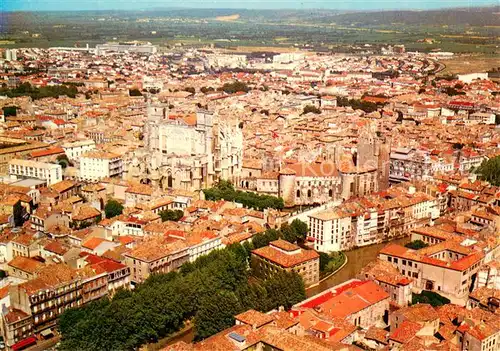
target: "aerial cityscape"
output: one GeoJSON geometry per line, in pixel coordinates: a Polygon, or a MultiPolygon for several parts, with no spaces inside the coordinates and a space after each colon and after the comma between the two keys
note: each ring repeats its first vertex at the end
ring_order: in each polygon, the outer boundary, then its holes
{"type": "Polygon", "coordinates": [[[494,1],[323,1],[189,1],[178,3],[160,0],[126,1],[4,0],[0,8],[0,350],[17,351],[327,351],[382,350],[435,351],[500,351],[500,4],[494,1]]]}

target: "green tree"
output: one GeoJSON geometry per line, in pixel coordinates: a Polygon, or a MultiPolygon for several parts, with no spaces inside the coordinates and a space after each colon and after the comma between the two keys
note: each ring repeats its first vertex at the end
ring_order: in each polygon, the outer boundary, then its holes
{"type": "Polygon", "coordinates": [[[308,227],[306,223],[298,219],[294,219],[290,225],[292,227],[296,234],[296,238],[301,241],[305,241],[308,231],[308,227]]]}
{"type": "Polygon", "coordinates": [[[62,155],[58,155],[56,159],[57,163],[64,169],[68,167],[68,166],[72,166],[72,164],[68,158],[66,154],[60,154],[62,155]]]}
{"type": "Polygon", "coordinates": [[[114,217],[122,214],[124,207],[121,203],[116,200],[112,199],[111,199],[107,201],[107,202],[104,209],[105,211],[106,218],[112,218],[114,217]]]}
{"type": "Polygon", "coordinates": [[[306,298],[304,284],[301,277],[295,272],[279,271],[263,283],[266,290],[269,301],[269,305],[268,308],[278,308],[282,306],[287,310],[297,303],[304,300],[306,298]]]}
{"type": "Polygon", "coordinates": [[[429,245],[421,240],[416,240],[406,244],[405,247],[415,250],[418,250],[424,248],[428,246],[429,245]]]}
{"type": "Polygon", "coordinates": [[[172,210],[166,209],[168,210],[161,211],[159,214],[163,222],[168,221],[178,221],[184,216],[184,212],[181,210],[172,210]]]}
{"type": "Polygon", "coordinates": [[[17,201],[13,207],[13,213],[14,225],[17,226],[22,226],[24,222],[24,218],[25,210],[23,206],[21,205],[21,201],[17,201]]]}
{"type": "Polygon", "coordinates": [[[309,113],[320,114],[322,110],[313,105],[306,105],[303,109],[302,115],[309,113]]]}
{"type": "Polygon", "coordinates": [[[295,243],[297,240],[297,236],[295,231],[293,227],[292,227],[286,223],[282,225],[280,229],[281,235],[282,238],[287,241],[291,243],[295,243]]]}
{"type": "Polygon", "coordinates": [[[228,291],[222,291],[209,295],[205,296],[201,301],[200,305],[196,314],[194,323],[195,327],[195,340],[201,340],[216,333],[232,326],[233,326],[235,321],[234,316],[243,310],[241,305],[235,293],[228,291]]]}
{"type": "Polygon", "coordinates": [[[130,89],[129,92],[129,96],[143,96],[139,89],[135,88],[134,89],[130,89]]]}
{"type": "Polygon", "coordinates": [[[18,107],[16,106],[6,106],[2,108],[4,116],[6,117],[13,116],[17,116],[17,111],[18,107]]]}
{"type": "Polygon", "coordinates": [[[474,172],[479,175],[481,179],[487,181],[495,186],[500,186],[500,156],[497,156],[483,161],[481,164],[474,172]]]}
{"type": "Polygon", "coordinates": [[[251,90],[248,86],[248,85],[243,82],[237,81],[236,81],[232,83],[226,83],[219,89],[229,94],[233,94],[237,92],[247,92],[251,90]]]}

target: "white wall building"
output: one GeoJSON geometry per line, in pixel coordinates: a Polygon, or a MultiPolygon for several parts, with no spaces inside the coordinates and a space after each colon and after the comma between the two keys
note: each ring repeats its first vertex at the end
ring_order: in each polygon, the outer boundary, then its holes
{"type": "Polygon", "coordinates": [[[32,178],[44,180],[47,182],[47,185],[51,185],[62,181],[62,169],[61,165],[57,164],[47,163],[28,160],[14,159],[9,162],[9,175],[14,176],[21,179],[32,178]]]}
{"type": "Polygon", "coordinates": [[[123,173],[123,163],[122,159],[119,155],[107,152],[99,151],[89,151],[81,156],[80,161],[80,179],[94,181],[105,178],[119,176],[123,173]]]}
{"type": "Polygon", "coordinates": [[[84,140],[66,143],[62,145],[62,147],[67,156],[71,160],[78,160],[85,152],[91,151],[95,149],[96,145],[94,140],[88,139],[89,140],[84,140]]]}

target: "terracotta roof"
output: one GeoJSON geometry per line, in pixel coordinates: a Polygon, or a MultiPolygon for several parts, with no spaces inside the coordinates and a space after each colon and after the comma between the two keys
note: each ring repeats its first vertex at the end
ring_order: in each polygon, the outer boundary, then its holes
{"type": "Polygon", "coordinates": [[[30,258],[22,256],[16,256],[15,258],[11,260],[8,264],[9,266],[28,273],[33,274],[45,265],[41,262],[32,258],[30,258]]]}
{"type": "Polygon", "coordinates": [[[272,246],[267,246],[252,251],[252,254],[262,257],[282,267],[286,268],[293,267],[299,264],[312,260],[319,259],[319,255],[316,251],[312,250],[306,250],[302,249],[297,253],[290,253],[292,254],[285,253],[272,246]]]}
{"type": "Polygon", "coordinates": [[[422,327],[420,324],[406,320],[390,334],[389,339],[395,341],[399,343],[404,344],[408,342],[415,337],[416,333],[422,329],[422,327]]]}
{"type": "Polygon", "coordinates": [[[236,320],[254,327],[255,328],[260,328],[260,327],[273,321],[273,316],[269,315],[252,309],[245,312],[239,314],[235,316],[236,320]]]}

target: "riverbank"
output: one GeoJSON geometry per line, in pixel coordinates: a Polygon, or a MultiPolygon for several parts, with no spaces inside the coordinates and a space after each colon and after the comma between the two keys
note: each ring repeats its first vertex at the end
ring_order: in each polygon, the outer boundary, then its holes
{"type": "MultiPolygon", "coordinates": [[[[358,248],[343,253],[345,256],[345,261],[343,265],[327,276],[322,279],[319,284],[305,290],[308,298],[348,280],[355,278],[358,273],[370,262],[376,259],[379,251],[390,242],[385,242],[377,244],[358,248]]],[[[168,345],[181,341],[188,343],[192,342],[194,337],[194,332],[192,325],[188,328],[186,327],[175,334],[161,340],[155,344],[150,344],[142,350],[152,351],[156,351],[168,345]]],[[[392,243],[403,245],[411,241],[409,237],[404,237],[390,241],[392,243]]]]}
{"type": "Polygon", "coordinates": [[[151,343],[144,346],[140,348],[140,351],[157,351],[162,349],[169,345],[171,345],[178,342],[183,341],[187,343],[191,343],[194,338],[194,328],[193,324],[188,322],[181,330],[162,339],[155,343],[151,343]]]}
{"type": "Polygon", "coordinates": [[[337,252],[339,253],[334,253],[338,256],[336,257],[332,257],[332,255],[329,256],[330,260],[327,265],[326,269],[322,272],[320,272],[320,279],[319,283],[330,277],[337,272],[346,265],[347,261],[347,259],[346,255],[342,252],[337,252]]]}
{"type": "Polygon", "coordinates": [[[324,279],[317,285],[306,290],[307,297],[313,296],[321,292],[337,285],[341,283],[354,278],[358,275],[362,268],[372,261],[376,259],[379,251],[389,243],[391,243],[403,245],[411,241],[409,237],[405,237],[397,239],[391,241],[357,248],[349,251],[344,252],[347,262],[343,267],[324,279]]]}

